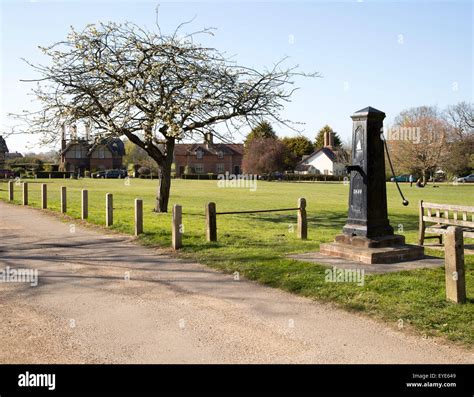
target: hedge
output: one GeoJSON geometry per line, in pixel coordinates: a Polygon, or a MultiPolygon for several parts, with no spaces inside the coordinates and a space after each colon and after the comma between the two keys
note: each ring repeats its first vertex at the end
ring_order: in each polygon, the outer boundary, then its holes
{"type": "Polygon", "coordinates": [[[37,178],[65,178],[63,177],[70,178],[71,176],[75,176],[73,172],[53,171],[51,172],[39,171],[35,174],[37,178]]]}

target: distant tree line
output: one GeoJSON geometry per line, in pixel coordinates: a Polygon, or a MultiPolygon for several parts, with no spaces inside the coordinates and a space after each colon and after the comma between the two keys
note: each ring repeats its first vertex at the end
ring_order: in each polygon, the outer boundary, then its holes
{"type": "Polygon", "coordinates": [[[17,157],[7,158],[2,165],[1,168],[8,169],[16,172],[22,176],[33,176],[36,172],[41,171],[52,172],[54,165],[59,161],[59,154],[55,151],[48,151],[50,152],[38,153],[30,152],[26,153],[22,156],[17,157]]]}

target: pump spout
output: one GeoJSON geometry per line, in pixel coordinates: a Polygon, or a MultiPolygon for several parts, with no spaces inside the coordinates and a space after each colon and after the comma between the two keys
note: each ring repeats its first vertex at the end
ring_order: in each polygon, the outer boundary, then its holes
{"type": "Polygon", "coordinates": [[[347,172],[355,171],[361,174],[363,174],[363,169],[358,165],[350,165],[345,167],[347,172]]]}
{"type": "Polygon", "coordinates": [[[367,184],[367,178],[366,174],[360,165],[350,165],[345,167],[347,172],[349,173],[352,171],[358,172],[362,177],[363,179],[364,184],[367,184]]]}

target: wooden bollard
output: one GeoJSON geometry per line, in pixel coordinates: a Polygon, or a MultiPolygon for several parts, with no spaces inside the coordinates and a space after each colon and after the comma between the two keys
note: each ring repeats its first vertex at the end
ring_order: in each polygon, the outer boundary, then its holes
{"type": "Polygon", "coordinates": [[[60,207],[61,213],[66,213],[67,211],[67,193],[66,186],[61,186],[60,191],[60,207]]]}
{"type": "Polygon", "coordinates": [[[299,198],[298,201],[298,207],[299,209],[297,213],[297,237],[304,240],[307,239],[307,221],[306,206],[306,202],[305,198],[299,198]]]}
{"type": "Polygon", "coordinates": [[[41,187],[41,208],[43,209],[47,209],[47,184],[42,184],[41,187]]]}
{"type": "Polygon", "coordinates": [[[206,206],[206,239],[210,242],[217,241],[217,234],[216,211],[216,206],[214,202],[209,202],[206,206]]]}
{"type": "Polygon", "coordinates": [[[135,199],[135,235],[138,236],[138,235],[143,233],[143,200],[139,199],[135,199]]]}
{"type": "Polygon", "coordinates": [[[85,220],[86,219],[88,218],[88,190],[84,189],[82,189],[81,194],[81,219],[85,220]]]}
{"type": "Polygon", "coordinates": [[[176,250],[182,247],[182,205],[174,204],[172,212],[172,249],[176,250]]]}
{"type": "Polygon", "coordinates": [[[418,241],[418,245],[422,246],[424,244],[425,234],[425,223],[423,219],[424,217],[424,213],[423,200],[419,200],[419,230],[418,241]]]}
{"type": "Polygon", "coordinates": [[[9,181],[8,184],[8,191],[9,201],[13,201],[14,199],[14,181],[9,181]]]}
{"type": "Polygon", "coordinates": [[[446,299],[458,303],[466,303],[465,269],[464,271],[464,253],[463,232],[461,227],[449,226],[445,235],[445,267],[446,289],[446,299]]]}
{"type": "Polygon", "coordinates": [[[113,194],[109,193],[107,193],[106,196],[106,227],[109,227],[113,225],[113,194]]]}
{"type": "Polygon", "coordinates": [[[22,196],[23,205],[28,205],[28,183],[24,182],[23,185],[23,198],[22,196]]]}

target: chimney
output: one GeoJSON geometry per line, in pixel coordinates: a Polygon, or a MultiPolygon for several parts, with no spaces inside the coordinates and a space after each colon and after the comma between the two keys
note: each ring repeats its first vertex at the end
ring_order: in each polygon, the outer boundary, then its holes
{"type": "Polygon", "coordinates": [[[91,127],[90,122],[86,122],[85,125],[85,136],[86,142],[89,142],[90,140],[90,135],[91,127]]]}
{"type": "Polygon", "coordinates": [[[213,143],[213,136],[212,132],[209,132],[205,133],[205,139],[204,143],[206,143],[208,145],[212,145],[213,143]]]}
{"type": "Polygon", "coordinates": [[[66,147],[66,127],[63,123],[62,127],[61,140],[61,150],[63,151],[66,147]]]}
{"type": "Polygon", "coordinates": [[[72,141],[76,141],[77,139],[77,128],[76,124],[72,124],[74,125],[70,126],[69,133],[70,131],[70,140],[72,141]]]}
{"type": "Polygon", "coordinates": [[[332,132],[326,131],[324,134],[324,147],[326,147],[332,149],[334,148],[334,133],[332,132]]]}
{"type": "Polygon", "coordinates": [[[328,143],[330,148],[333,149],[334,147],[334,134],[333,132],[329,132],[328,135],[328,143]]]}

